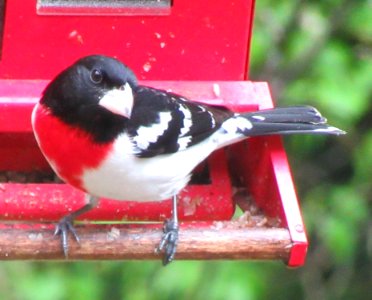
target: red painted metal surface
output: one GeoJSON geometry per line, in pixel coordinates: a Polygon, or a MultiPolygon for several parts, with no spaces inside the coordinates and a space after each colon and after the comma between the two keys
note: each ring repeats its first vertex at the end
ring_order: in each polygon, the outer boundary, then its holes
{"type": "Polygon", "coordinates": [[[0,78],[17,79],[49,79],[76,59],[88,54],[99,53],[117,57],[128,64],[141,79],[154,80],[244,80],[247,75],[248,55],[253,7],[252,0],[237,0],[233,1],[217,0],[212,2],[204,1],[174,0],[172,5],[170,14],[166,16],[46,16],[36,15],[36,0],[14,0],[6,2],[5,24],[0,69],[0,78]]]}
{"type": "MultiPolygon", "coordinates": [[[[21,184],[13,183],[0,183],[0,220],[34,221],[57,221],[70,212],[78,209],[86,203],[84,193],[66,184],[34,183],[21,184]]],[[[180,220],[229,220],[234,212],[234,207],[231,201],[231,186],[224,153],[220,151],[213,154],[209,160],[210,184],[190,185],[180,194],[179,199],[178,211],[180,220]]],[[[80,220],[107,221],[161,221],[169,217],[172,210],[171,201],[169,200],[158,202],[147,202],[141,203],[128,201],[122,202],[101,198],[96,209],[83,215],[80,220]]]]}
{"type": "MultiPolygon", "coordinates": [[[[169,12],[163,16],[156,15],[118,16],[110,10],[111,16],[96,15],[84,16],[38,15],[36,11],[36,1],[11,0],[6,2],[6,8],[0,68],[0,170],[28,171],[50,169],[37,147],[31,131],[30,116],[33,107],[46,83],[43,79],[49,79],[81,56],[98,53],[114,56],[127,63],[146,84],[175,91],[196,100],[225,105],[237,111],[253,110],[271,107],[272,102],[267,84],[241,81],[248,78],[248,56],[253,17],[254,0],[241,0],[231,1],[217,0],[212,3],[207,1],[174,0],[169,12]],[[236,82],[224,82],[231,79],[236,82]]],[[[278,136],[252,139],[234,146],[229,150],[230,168],[243,181],[246,188],[266,215],[279,218],[283,227],[289,230],[293,243],[288,265],[293,267],[303,265],[306,256],[307,240],[285,152],[278,136]]],[[[29,183],[25,184],[0,183],[0,220],[57,220],[67,212],[80,206],[84,201],[82,193],[62,184],[29,183]]],[[[182,220],[221,220],[230,218],[234,210],[227,158],[222,150],[208,158],[210,184],[189,185],[181,197],[179,212],[182,220]]],[[[170,202],[139,204],[102,200],[98,208],[84,215],[83,219],[98,220],[160,220],[169,215],[170,202]]]]}

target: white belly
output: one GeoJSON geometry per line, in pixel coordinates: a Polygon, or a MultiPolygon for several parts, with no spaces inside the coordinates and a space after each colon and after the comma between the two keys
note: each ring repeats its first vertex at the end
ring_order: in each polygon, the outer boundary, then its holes
{"type": "Polygon", "coordinates": [[[172,154],[161,155],[150,158],[139,158],[131,153],[132,146],[128,136],[123,134],[116,143],[113,151],[97,170],[90,169],[85,171],[82,177],[84,187],[91,195],[119,200],[145,201],[166,200],[177,194],[186,186],[190,178],[191,171],[215,149],[215,144],[209,139],[185,150],[172,154]]]}

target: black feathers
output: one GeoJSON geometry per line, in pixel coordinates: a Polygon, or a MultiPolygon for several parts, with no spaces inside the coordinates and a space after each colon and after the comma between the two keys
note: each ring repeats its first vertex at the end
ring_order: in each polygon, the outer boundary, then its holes
{"type": "Polygon", "coordinates": [[[205,139],[219,129],[223,121],[232,116],[231,112],[225,108],[209,107],[200,103],[191,102],[176,94],[143,86],[139,86],[135,92],[134,100],[135,104],[133,108],[132,115],[127,125],[127,131],[136,146],[139,150],[137,155],[141,157],[149,157],[160,154],[171,153],[185,149],[205,139]]]}
{"type": "Polygon", "coordinates": [[[326,119],[314,108],[310,106],[293,106],[291,107],[283,107],[242,114],[240,116],[250,121],[252,125],[250,129],[242,130],[242,133],[248,136],[270,135],[275,134],[279,134],[283,135],[296,133],[297,134],[303,133],[320,134],[341,134],[345,132],[326,124],[326,119]]]}

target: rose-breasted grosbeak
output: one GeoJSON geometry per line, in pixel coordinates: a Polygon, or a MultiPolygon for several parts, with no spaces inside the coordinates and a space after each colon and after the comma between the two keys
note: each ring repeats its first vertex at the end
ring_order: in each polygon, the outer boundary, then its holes
{"type": "Polygon", "coordinates": [[[61,179],[90,195],[90,203],[61,219],[56,228],[56,234],[61,234],[64,253],[68,254],[67,234],[70,230],[78,241],[73,225],[74,218],[92,208],[98,196],[119,200],[150,201],[173,198],[173,217],[165,222],[164,233],[158,249],[165,251],[164,265],[173,260],[176,250],[178,235],[178,222],[176,212],[176,196],[187,184],[193,169],[213,151],[252,136],[278,134],[307,133],[316,134],[341,134],[345,132],[326,124],[326,120],[314,107],[300,106],[277,108],[239,114],[222,107],[218,107],[190,101],[177,94],[145,86],[139,85],[133,72],[119,61],[113,58],[99,55],[93,55],[82,58],[63,71],[46,87],[40,100],[33,110],[32,123],[35,136],[41,150],[51,166],[61,179]]]}

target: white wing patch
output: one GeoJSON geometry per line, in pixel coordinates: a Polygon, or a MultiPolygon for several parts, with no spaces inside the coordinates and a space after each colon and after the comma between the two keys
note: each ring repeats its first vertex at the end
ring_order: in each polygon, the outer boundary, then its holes
{"type": "Polygon", "coordinates": [[[211,123],[213,129],[216,125],[216,123],[213,115],[210,111],[208,112],[211,118],[211,123]]]}
{"type": "Polygon", "coordinates": [[[200,106],[198,106],[203,113],[204,111],[205,113],[206,109],[205,107],[199,105],[200,106]]]}
{"type": "Polygon", "coordinates": [[[183,113],[184,117],[183,122],[183,126],[181,129],[180,135],[181,137],[184,136],[189,133],[189,131],[192,125],[192,116],[190,111],[185,106],[181,104],[179,108],[182,113],[183,113]]]}
{"type": "Polygon", "coordinates": [[[159,122],[150,126],[142,126],[137,129],[137,135],[133,137],[133,141],[136,143],[139,148],[144,150],[148,149],[150,143],[154,143],[158,141],[159,137],[169,128],[169,122],[170,122],[172,118],[170,112],[160,112],[159,115],[159,122]]]}
{"type": "Polygon", "coordinates": [[[177,142],[179,146],[179,149],[177,150],[185,150],[190,143],[191,141],[191,136],[183,136],[185,137],[180,137],[177,142]]]}
{"type": "Polygon", "coordinates": [[[223,123],[221,127],[228,133],[233,134],[237,132],[237,130],[244,130],[251,129],[253,126],[251,122],[247,119],[242,117],[234,117],[227,120],[223,123]]]}
{"type": "Polygon", "coordinates": [[[252,116],[252,118],[260,121],[264,121],[265,119],[265,117],[260,115],[256,115],[252,116]]]}
{"type": "Polygon", "coordinates": [[[188,108],[181,104],[179,108],[182,113],[183,113],[184,117],[183,122],[183,126],[180,131],[180,136],[177,141],[179,148],[179,150],[183,150],[187,148],[187,147],[191,141],[191,136],[186,136],[189,132],[193,124],[192,121],[192,117],[191,113],[188,108]]]}

